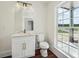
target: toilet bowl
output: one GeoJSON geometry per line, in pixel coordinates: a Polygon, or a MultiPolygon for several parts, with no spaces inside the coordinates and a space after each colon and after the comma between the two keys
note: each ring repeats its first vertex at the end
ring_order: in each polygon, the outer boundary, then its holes
{"type": "Polygon", "coordinates": [[[40,42],[39,45],[41,49],[48,49],[49,47],[48,43],[46,42],[40,42]]]}
{"type": "Polygon", "coordinates": [[[43,57],[47,57],[48,55],[47,49],[49,48],[49,44],[45,41],[44,40],[44,34],[40,34],[38,35],[38,39],[40,50],[40,52],[43,57]]]}

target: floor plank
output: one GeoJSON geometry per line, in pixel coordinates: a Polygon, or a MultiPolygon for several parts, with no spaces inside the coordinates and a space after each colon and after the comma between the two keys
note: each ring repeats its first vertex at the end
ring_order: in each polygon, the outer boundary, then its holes
{"type": "MultiPolygon", "coordinates": [[[[40,49],[37,49],[35,52],[35,56],[29,58],[43,58],[40,53],[40,49]]],[[[57,56],[49,50],[48,51],[48,56],[44,58],[57,58],[57,56]]],[[[7,57],[2,57],[5,58],[12,58],[12,56],[5,56],[7,57]]]]}
{"type": "MultiPolygon", "coordinates": [[[[48,51],[48,56],[45,58],[57,58],[57,56],[49,50],[48,51]]],[[[34,57],[31,58],[43,58],[40,53],[40,49],[39,49],[35,51],[37,52],[36,53],[34,57]]]]}

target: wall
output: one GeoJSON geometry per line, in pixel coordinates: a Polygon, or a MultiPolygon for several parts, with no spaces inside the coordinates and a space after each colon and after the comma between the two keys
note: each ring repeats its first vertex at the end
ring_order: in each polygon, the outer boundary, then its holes
{"type": "MultiPolygon", "coordinates": [[[[6,56],[11,54],[11,35],[16,32],[22,31],[22,21],[21,14],[22,16],[21,11],[22,11],[20,8],[20,10],[16,8],[16,6],[15,2],[0,2],[0,57],[6,56]],[[19,14],[19,18],[18,16],[19,14]]],[[[50,2],[49,4],[42,2],[38,2],[34,1],[36,2],[29,2],[32,3],[34,11],[34,16],[33,14],[34,18],[33,16],[34,24],[34,31],[37,33],[41,33],[39,32],[44,33],[45,33],[45,39],[47,39],[47,42],[48,40],[50,46],[50,50],[52,51],[58,56],[62,57],[63,55],[58,52],[54,47],[55,34],[57,34],[55,32],[56,28],[55,21],[56,23],[55,18],[55,14],[56,10],[55,12],[55,6],[60,2],[50,2]]]]}
{"type": "MultiPolygon", "coordinates": [[[[3,57],[11,54],[11,35],[16,32],[22,31],[22,21],[21,14],[22,16],[21,11],[22,11],[20,8],[20,10],[16,8],[16,2],[0,2],[0,57],[3,57]]],[[[39,32],[44,33],[46,33],[45,30],[46,32],[45,28],[46,30],[45,26],[46,28],[45,22],[47,18],[46,19],[46,14],[47,10],[46,12],[47,6],[46,5],[40,2],[29,2],[33,4],[34,13],[33,17],[34,15],[33,20],[34,18],[34,31],[37,33],[41,33],[39,32]]]]}
{"type": "Polygon", "coordinates": [[[44,33],[45,33],[45,26],[46,18],[47,12],[46,14],[47,10],[46,12],[47,8],[47,7],[44,3],[35,1],[36,2],[29,2],[33,4],[32,5],[34,10],[34,17],[33,17],[35,25],[34,23],[35,26],[34,29],[36,33],[41,33],[39,32],[44,33]]]}
{"type": "MultiPolygon", "coordinates": [[[[35,1],[33,2],[30,1],[28,2],[32,4],[32,8],[34,11],[33,12],[33,16],[32,14],[33,18],[32,18],[34,21],[34,29],[35,33],[42,33],[46,34],[46,27],[45,23],[46,25],[47,13],[47,5],[44,3],[35,1]]],[[[19,19],[16,20],[16,27],[15,25],[16,29],[15,31],[18,32],[22,31],[22,19],[20,14],[22,11],[22,9],[21,9],[17,11],[16,11],[20,17],[19,18],[16,14],[17,17],[16,18],[18,17],[19,19]]],[[[38,45],[36,41],[36,48],[38,48],[38,45]]]]}
{"type": "MultiPolygon", "coordinates": [[[[46,18],[47,14],[47,5],[45,3],[34,1],[35,2],[28,1],[30,2],[27,2],[32,4],[32,8],[34,11],[32,16],[34,17],[32,18],[34,21],[34,31],[37,33],[45,33],[46,31],[45,32],[46,27],[45,29],[46,25],[45,24],[47,17],[46,18]]],[[[16,30],[14,31],[18,32],[22,31],[22,23],[21,25],[22,21],[22,14],[21,16],[22,12],[22,8],[18,8],[20,9],[16,8],[16,29],[15,27],[16,30]],[[18,16],[19,16],[19,17],[18,18],[18,16]]]]}
{"type": "MultiPolygon", "coordinates": [[[[33,16],[34,22],[34,31],[37,33],[42,33],[46,34],[46,26],[47,14],[47,5],[45,3],[41,2],[34,1],[36,2],[29,2],[33,4],[32,5],[34,10],[34,18],[33,16]]],[[[38,48],[38,45],[36,41],[36,48],[38,48]]],[[[46,35],[45,36],[46,38],[46,35]]]]}
{"type": "Polygon", "coordinates": [[[15,19],[14,21],[15,17],[14,12],[15,14],[14,2],[0,2],[0,57],[2,57],[6,55],[7,55],[11,54],[9,53],[11,50],[11,34],[14,33],[14,23],[15,19]]]}
{"type": "Polygon", "coordinates": [[[50,2],[48,5],[48,16],[47,25],[47,29],[48,41],[51,47],[52,45],[53,47],[55,38],[56,34],[55,36],[56,32],[56,7],[59,2],[50,2]],[[52,42],[53,42],[53,43],[52,44],[52,42]]]}

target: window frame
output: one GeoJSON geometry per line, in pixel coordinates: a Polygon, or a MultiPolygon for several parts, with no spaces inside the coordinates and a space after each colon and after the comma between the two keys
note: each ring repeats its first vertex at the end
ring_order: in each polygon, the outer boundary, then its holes
{"type": "MultiPolygon", "coordinates": [[[[54,43],[56,45],[53,45],[57,48],[58,35],[58,18],[57,20],[58,15],[57,11],[59,11],[57,9],[63,4],[67,2],[63,2],[61,3],[57,6],[56,7],[56,17],[57,15],[56,20],[56,35],[55,33],[56,37],[55,39],[56,39],[54,43]]],[[[69,47],[76,48],[72,46],[68,44],[69,47]]],[[[66,54],[70,55],[71,57],[75,57],[73,56],[68,53],[66,54]]],[[[79,51],[78,52],[78,58],[79,56],[79,51]]],[[[79,49],[79,45],[77,49],[79,50],[79,49]]],[[[64,52],[66,53],[67,52],[63,51],[64,52]]],[[[68,51],[70,50],[69,48],[68,51]]],[[[70,28],[72,28],[71,26],[70,28]]],[[[79,40],[77,41],[79,42],[79,40]]],[[[70,19],[71,19],[71,18],[70,17],[70,19]]],[[[74,29],[74,26],[73,27],[74,29]]],[[[64,42],[63,41],[63,43],[64,43],[64,42]]],[[[66,43],[65,42],[65,44],[66,44],[66,43]]],[[[79,43],[78,43],[78,44],[79,44],[79,43]]]]}

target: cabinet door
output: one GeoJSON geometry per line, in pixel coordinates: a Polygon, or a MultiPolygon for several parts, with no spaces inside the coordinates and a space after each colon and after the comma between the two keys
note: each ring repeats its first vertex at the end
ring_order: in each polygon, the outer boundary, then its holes
{"type": "Polygon", "coordinates": [[[12,57],[16,58],[20,57],[24,57],[23,48],[24,41],[23,37],[14,37],[12,40],[12,57]]]}
{"type": "Polygon", "coordinates": [[[28,36],[28,38],[27,36],[25,40],[26,44],[26,48],[25,53],[25,57],[30,57],[35,56],[35,36],[28,36]]]}

